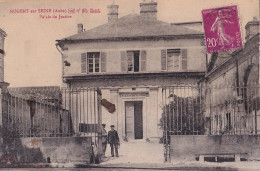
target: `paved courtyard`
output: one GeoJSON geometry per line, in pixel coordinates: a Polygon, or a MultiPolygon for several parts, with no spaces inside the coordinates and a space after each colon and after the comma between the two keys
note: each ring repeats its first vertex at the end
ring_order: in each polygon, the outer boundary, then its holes
{"type": "Polygon", "coordinates": [[[121,142],[121,144],[119,150],[119,157],[111,157],[110,146],[110,145],[107,146],[106,155],[106,159],[105,157],[104,162],[101,163],[102,165],[123,163],[125,164],[128,163],[162,163],[164,162],[163,151],[163,145],[155,141],[149,143],[143,140],[140,141],[138,140],[130,142],[121,142]]]}

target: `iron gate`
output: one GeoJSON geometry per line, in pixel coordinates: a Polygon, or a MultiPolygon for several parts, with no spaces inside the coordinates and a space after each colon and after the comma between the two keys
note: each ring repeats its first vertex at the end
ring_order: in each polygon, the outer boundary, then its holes
{"type": "Polygon", "coordinates": [[[65,110],[69,110],[71,112],[72,128],[75,135],[80,136],[91,136],[92,138],[92,142],[96,145],[97,145],[102,142],[101,141],[102,115],[101,110],[101,100],[102,96],[101,91],[97,88],[83,88],[69,89],[63,88],[65,89],[61,89],[62,95],[63,107],[65,110]]]}
{"type": "Polygon", "coordinates": [[[162,119],[160,120],[163,131],[164,156],[165,162],[170,162],[171,158],[170,157],[170,135],[197,135],[204,134],[204,121],[202,105],[203,100],[201,95],[200,90],[197,84],[192,84],[188,85],[186,84],[184,85],[180,85],[164,86],[162,89],[162,119]]]}

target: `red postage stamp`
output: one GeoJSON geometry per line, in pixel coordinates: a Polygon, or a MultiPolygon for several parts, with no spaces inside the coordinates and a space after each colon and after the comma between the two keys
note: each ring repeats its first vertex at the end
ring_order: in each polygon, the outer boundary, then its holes
{"type": "Polygon", "coordinates": [[[236,5],[232,5],[234,6],[228,6],[217,8],[208,9],[202,10],[203,24],[204,25],[205,39],[207,50],[208,53],[217,52],[217,51],[234,50],[242,49],[243,46],[242,41],[239,21],[238,14],[238,10],[236,5]]]}

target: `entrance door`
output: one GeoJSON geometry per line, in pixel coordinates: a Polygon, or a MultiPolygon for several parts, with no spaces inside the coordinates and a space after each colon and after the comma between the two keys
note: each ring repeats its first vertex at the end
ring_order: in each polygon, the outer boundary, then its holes
{"type": "Polygon", "coordinates": [[[131,139],[142,139],[143,137],[143,124],[142,107],[142,101],[132,101],[130,102],[125,102],[126,109],[125,107],[126,113],[126,126],[125,124],[126,135],[131,139]]]}
{"type": "Polygon", "coordinates": [[[127,138],[133,139],[134,137],[134,104],[131,102],[126,102],[125,104],[126,108],[125,106],[126,115],[125,120],[126,118],[126,123],[125,121],[126,125],[125,124],[126,135],[129,137],[127,138]]]}
{"type": "Polygon", "coordinates": [[[135,135],[135,139],[142,139],[143,137],[143,124],[142,109],[142,103],[140,100],[139,102],[135,102],[134,105],[134,121],[135,135]]]}

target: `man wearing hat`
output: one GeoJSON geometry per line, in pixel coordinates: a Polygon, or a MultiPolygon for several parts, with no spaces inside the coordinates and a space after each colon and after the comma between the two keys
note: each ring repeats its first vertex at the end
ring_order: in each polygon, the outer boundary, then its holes
{"type": "Polygon", "coordinates": [[[114,125],[111,125],[110,127],[111,129],[108,133],[108,143],[110,144],[111,150],[111,156],[114,157],[114,150],[115,148],[116,157],[118,157],[118,146],[120,145],[119,138],[118,134],[116,130],[114,130],[114,125]]]}
{"type": "Polygon", "coordinates": [[[102,149],[103,155],[105,155],[107,143],[107,133],[105,129],[106,124],[102,124],[102,149]]]}

